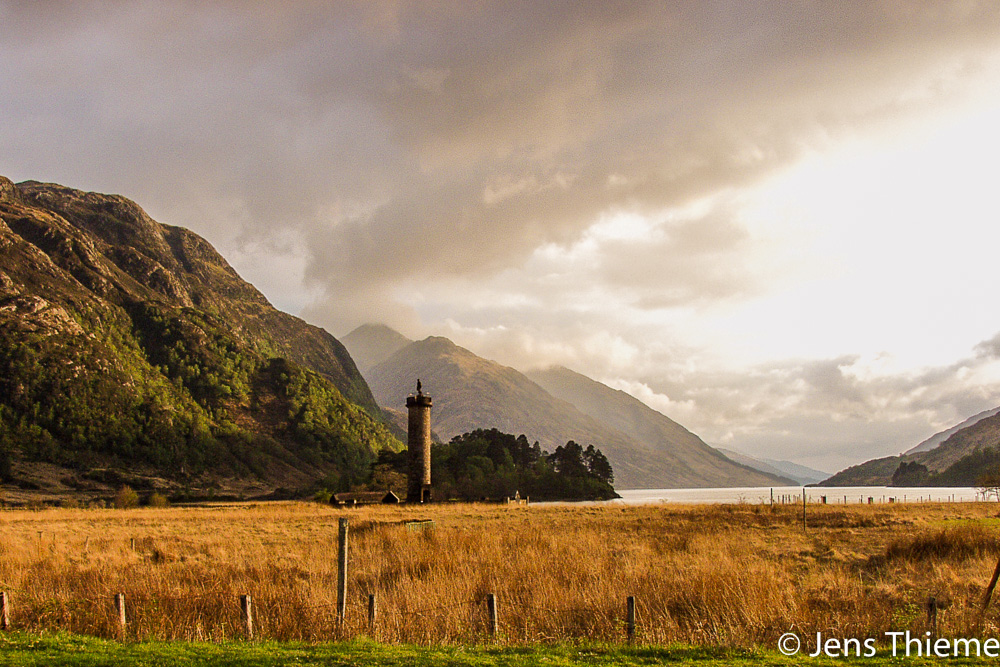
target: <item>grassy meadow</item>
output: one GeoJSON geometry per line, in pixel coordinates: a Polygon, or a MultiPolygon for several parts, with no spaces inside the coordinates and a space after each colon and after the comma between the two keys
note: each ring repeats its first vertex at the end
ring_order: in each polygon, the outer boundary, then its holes
{"type": "Polygon", "coordinates": [[[1000,551],[1000,506],[984,503],[809,506],[808,529],[803,532],[800,507],[744,505],[675,506],[567,505],[539,506],[457,505],[336,509],[312,503],[272,503],[210,507],[119,510],[105,509],[59,509],[0,511],[0,586],[10,597],[13,637],[43,637],[56,631],[107,639],[225,642],[243,637],[238,594],[252,595],[257,640],[309,642],[369,638],[382,645],[491,645],[515,647],[526,644],[624,643],[626,595],[637,597],[638,646],[684,645],[773,651],[781,634],[793,629],[802,636],[879,637],[888,630],[927,631],[925,601],[932,595],[948,607],[939,612],[938,631],[941,636],[992,637],[1000,634],[1000,605],[980,619],[978,607],[1000,551]],[[345,624],[339,626],[336,616],[338,518],[350,518],[349,608],[345,624]],[[497,594],[501,630],[495,641],[487,637],[486,594],[497,594]],[[125,594],[128,624],[123,634],[118,626],[112,596],[125,594]],[[367,626],[367,595],[376,594],[379,615],[374,630],[367,626]],[[432,529],[408,531],[405,521],[432,519],[432,529]]]}

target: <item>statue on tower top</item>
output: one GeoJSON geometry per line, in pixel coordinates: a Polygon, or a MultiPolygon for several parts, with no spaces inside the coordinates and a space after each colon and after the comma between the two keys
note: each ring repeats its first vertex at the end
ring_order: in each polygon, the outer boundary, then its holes
{"type": "Polygon", "coordinates": [[[418,378],[417,383],[417,393],[418,395],[422,395],[422,387],[421,382],[418,378]]]}

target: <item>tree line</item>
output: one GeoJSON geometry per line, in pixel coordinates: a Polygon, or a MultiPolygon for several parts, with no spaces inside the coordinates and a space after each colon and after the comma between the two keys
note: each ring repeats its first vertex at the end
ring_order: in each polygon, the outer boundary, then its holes
{"type": "MultiPolygon", "coordinates": [[[[611,464],[601,450],[591,444],[585,447],[571,440],[551,452],[542,450],[538,442],[530,443],[525,435],[516,436],[493,429],[478,429],[455,437],[450,442],[432,445],[432,472],[434,500],[456,500],[471,501],[512,497],[517,493],[535,500],[604,500],[618,497],[613,488],[614,474],[611,464]]],[[[379,453],[373,472],[371,486],[375,490],[392,489],[398,494],[405,492],[408,467],[407,451],[396,453],[384,450],[379,453]]]]}

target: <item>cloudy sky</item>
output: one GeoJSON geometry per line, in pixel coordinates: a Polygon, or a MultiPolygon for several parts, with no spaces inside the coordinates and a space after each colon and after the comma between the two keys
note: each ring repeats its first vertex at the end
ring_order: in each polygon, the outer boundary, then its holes
{"type": "Polygon", "coordinates": [[[20,2],[0,0],[0,173],[16,181],[34,179],[132,197],[159,221],[186,226],[205,236],[277,305],[342,336],[362,322],[382,321],[415,338],[441,333],[480,354],[520,368],[558,362],[634,394],[716,444],[832,470],[879,455],[895,454],[979,411],[1000,405],[1000,309],[996,308],[1000,231],[995,194],[1000,138],[1000,3],[991,1],[566,2],[20,2]]]}

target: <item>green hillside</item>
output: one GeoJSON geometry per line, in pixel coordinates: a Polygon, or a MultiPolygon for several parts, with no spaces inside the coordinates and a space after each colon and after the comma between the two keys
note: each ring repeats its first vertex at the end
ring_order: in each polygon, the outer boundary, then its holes
{"type": "Polygon", "coordinates": [[[16,185],[0,177],[0,467],[7,497],[23,492],[100,495],[122,480],[175,492],[266,493],[279,488],[306,488],[320,479],[341,488],[367,472],[377,450],[402,447],[383,424],[380,410],[344,347],[324,331],[273,308],[259,292],[243,280],[205,240],[184,229],[159,224],[128,199],[32,182],[16,185]]]}

